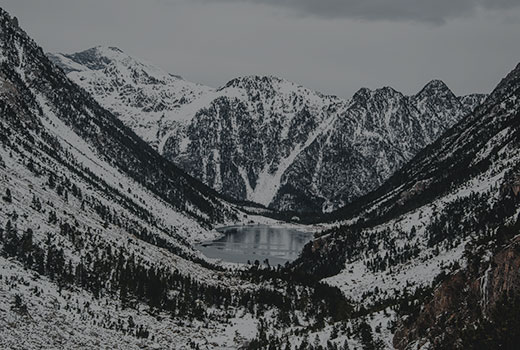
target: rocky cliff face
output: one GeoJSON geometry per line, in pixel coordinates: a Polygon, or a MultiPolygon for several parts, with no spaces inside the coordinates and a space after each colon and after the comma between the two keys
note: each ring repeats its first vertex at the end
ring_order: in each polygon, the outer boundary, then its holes
{"type": "MultiPolygon", "coordinates": [[[[387,87],[376,90],[361,89],[354,96],[348,107],[335,118],[328,129],[317,137],[295,160],[282,179],[282,188],[277,194],[273,206],[278,208],[299,210],[295,204],[301,202],[311,204],[306,209],[316,211],[330,211],[363,195],[379,186],[412,157],[470,111],[473,105],[469,104],[464,105],[461,98],[456,97],[442,81],[431,81],[415,96],[406,96],[391,88],[387,87]]],[[[474,103],[482,101],[478,98],[474,103]]]]}
{"type": "Polygon", "coordinates": [[[208,185],[232,198],[252,201],[280,210],[311,211],[330,211],[376,188],[422,148],[433,141],[481,102],[484,96],[456,97],[441,81],[431,81],[418,95],[406,96],[388,87],[372,91],[363,88],[350,100],[324,95],[279,78],[271,76],[252,76],[235,78],[217,90],[187,82],[124,54],[116,48],[96,48],[72,55],[51,55],[54,61],[68,72],[68,76],[87,90],[103,105],[110,110],[165,156],[208,185]]]}
{"type": "Polygon", "coordinates": [[[294,159],[324,128],[328,127],[331,119],[329,108],[342,108],[345,102],[334,97],[323,96],[279,78],[252,76],[233,80],[217,91],[217,96],[206,106],[197,111],[184,130],[184,135],[174,134],[167,139],[162,150],[165,155],[176,162],[214,188],[234,198],[249,200],[269,206],[281,183],[281,178],[294,159]]]}
{"type": "Polygon", "coordinates": [[[436,289],[430,301],[426,303],[417,316],[404,319],[394,337],[394,347],[399,350],[428,348],[429,349],[472,349],[478,346],[485,348],[508,348],[510,339],[519,337],[520,329],[516,327],[509,327],[500,330],[500,326],[510,322],[515,322],[516,317],[508,320],[511,314],[502,312],[504,305],[511,310],[517,308],[520,295],[520,239],[516,237],[505,246],[492,253],[488,251],[483,247],[469,254],[469,265],[450,276],[436,289]],[[492,256],[487,260],[481,254],[487,253],[492,256]]]}

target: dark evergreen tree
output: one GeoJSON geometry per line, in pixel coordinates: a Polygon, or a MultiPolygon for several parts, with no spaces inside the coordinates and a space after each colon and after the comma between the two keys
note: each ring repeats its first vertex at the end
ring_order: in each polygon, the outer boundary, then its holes
{"type": "Polygon", "coordinates": [[[4,242],[3,249],[7,256],[15,256],[18,250],[20,241],[16,229],[11,222],[11,220],[8,220],[5,226],[4,231],[3,238],[4,242]]]}
{"type": "Polygon", "coordinates": [[[5,194],[2,198],[5,202],[10,203],[12,202],[12,196],[11,192],[9,188],[6,188],[5,194]]]}

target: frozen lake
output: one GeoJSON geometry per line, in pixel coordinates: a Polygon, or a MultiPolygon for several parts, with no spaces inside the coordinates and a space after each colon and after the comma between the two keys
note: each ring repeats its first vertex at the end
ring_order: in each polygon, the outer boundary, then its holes
{"type": "Polygon", "coordinates": [[[303,232],[292,228],[274,227],[266,225],[255,225],[253,226],[235,226],[222,228],[218,230],[224,235],[215,241],[200,243],[197,247],[203,254],[210,258],[216,258],[228,262],[247,263],[248,260],[253,263],[256,259],[262,262],[268,258],[271,265],[284,264],[297,258],[304,245],[313,238],[313,232],[303,232]]]}

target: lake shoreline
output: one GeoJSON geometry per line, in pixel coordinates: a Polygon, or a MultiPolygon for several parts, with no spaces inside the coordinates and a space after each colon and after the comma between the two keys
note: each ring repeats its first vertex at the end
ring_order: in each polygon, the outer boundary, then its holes
{"type": "Polygon", "coordinates": [[[252,263],[256,260],[263,262],[267,259],[271,265],[283,264],[292,261],[298,257],[304,245],[313,238],[313,230],[300,230],[293,225],[276,225],[254,224],[252,225],[230,225],[217,228],[216,231],[220,233],[219,237],[212,240],[198,243],[195,246],[204,256],[211,260],[215,260],[227,263],[247,264],[248,261],[252,263]]]}

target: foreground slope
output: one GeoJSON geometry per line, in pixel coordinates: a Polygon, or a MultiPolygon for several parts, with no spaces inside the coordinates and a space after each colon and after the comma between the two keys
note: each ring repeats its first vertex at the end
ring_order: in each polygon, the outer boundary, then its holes
{"type": "MultiPolygon", "coordinates": [[[[479,278],[488,278],[481,268],[495,271],[494,283],[499,285],[508,272],[500,269],[516,264],[515,256],[500,253],[510,238],[518,233],[517,217],[520,205],[518,186],[520,170],[520,65],[505,77],[485,101],[470,115],[452,128],[440,139],[420,153],[381,187],[358,201],[332,214],[328,220],[337,220],[334,227],[306,247],[302,256],[294,265],[296,270],[301,269],[326,277],[326,282],[341,288],[346,295],[362,303],[370,310],[396,304],[404,319],[409,319],[408,329],[402,331],[395,343],[400,349],[417,348],[429,342],[432,349],[454,346],[452,340],[462,341],[456,346],[463,348],[468,340],[460,333],[448,331],[441,325],[445,318],[435,318],[451,307],[451,312],[456,315],[455,308],[462,303],[474,304],[469,298],[454,299],[448,294],[439,292],[429,307],[437,311],[423,314],[415,325],[410,317],[418,314],[417,306],[432,296],[433,288],[450,273],[460,271],[448,289],[466,280],[471,283],[479,278]],[[499,260],[502,254],[503,266],[497,269],[489,262],[499,260]],[[427,327],[438,327],[427,334],[423,332],[427,327]],[[448,300],[447,306],[437,304],[448,300]]],[[[500,287],[493,303],[504,296],[506,305],[519,295],[516,288],[500,287]]],[[[480,305],[487,308],[489,291],[486,283],[472,286],[468,298],[476,291],[485,296],[480,305]]],[[[459,327],[472,327],[470,322],[460,322],[459,327]]],[[[520,329],[512,328],[511,334],[519,334],[520,329]]]]}
{"type": "MultiPolygon", "coordinates": [[[[0,10],[0,264],[0,347],[12,349],[50,348],[88,348],[126,344],[130,348],[141,348],[141,343],[155,332],[159,344],[177,341],[188,346],[194,335],[166,333],[150,314],[141,314],[146,300],[155,307],[162,304],[167,292],[176,294],[179,304],[192,304],[194,298],[206,299],[201,294],[218,282],[231,288],[233,283],[209,266],[189,245],[189,241],[215,235],[205,226],[234,213],[223,202],[211,196],[211,191],[187,176],[159,156],[108,112],[104,110],[51,64],[38,46],[19,28],[16,20],[0,10]]],[[[194,307],[186,312],[177,310],[183,318],[201,311],[194,307]]],[[[192,325],[176,324],[179,329],[191,329],[192,325]]],[[[175,320],[166,320],[172,328],[175,320]]],[[[232,337],[222,341],[234,343],[232,337]]]]}
{"type": "Polygon", "coordinates": [[[330,211],[376,188],[422,148],[434,140],[482,101],[483,95],[456,97],[441,81],[432,81],[415,96],[406,96],[390,88],[384,88],[373,91],[362,89],[350,100],[324,95],[279,78],[271,76],[248,76],[234,79],[217,90],[184,81],[123,53],[119,49],[98,47],[74,54],[55,54],[49,56],[68,73],[69,77],[87,90],[104,106],[115,114],[149,143],[188,172],[216,190],[236,199],[253,201],[279,210],[312,211],[330,211]]]}
{"type": "Polygon", "coordinates": [[[520,287],[520,283],[518,271],[520,267],[520,244],[518,234],[520,227],[518,219],[516,223],[498,230],[492,239],[487,238],[477,241],[466,252],[468,263],[466,267],[448,276],[424,303],[423,307],[401,322],[393,341],[395,349],[417,349],[421,348],[440,349],[517,349],[520,339],[520,325],[518,320],[520,287]]]}

